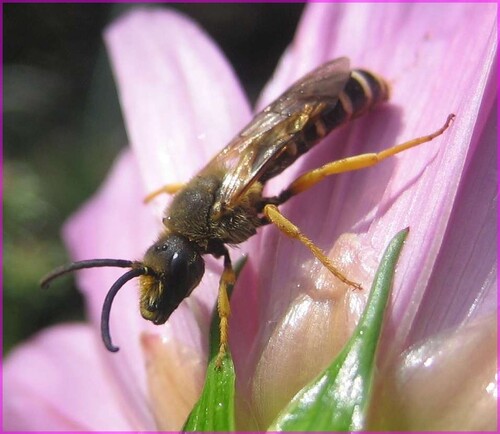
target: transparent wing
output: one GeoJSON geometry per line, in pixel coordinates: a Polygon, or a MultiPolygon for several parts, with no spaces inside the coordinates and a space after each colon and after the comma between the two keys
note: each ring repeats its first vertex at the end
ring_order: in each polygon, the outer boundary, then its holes
{"type": "Polygon", "coordinates": [[[292,143],[309,119],[312,113],[317,113],[322,107],[335,105],[350,75],[349,59],[339,58],[323,65],[314,70],[295,83],[277,99],[256,116],[222,151],[211,160],[202,172],[218,168],[223,170],[225,174],[215,203],[223,207],[232,205],[258,180],[271,178],[286,168],[287,159],[282,157],[289,150],[286,146],[292,143]],[[277,164],[281,166],[275,171],[277,164]]]}

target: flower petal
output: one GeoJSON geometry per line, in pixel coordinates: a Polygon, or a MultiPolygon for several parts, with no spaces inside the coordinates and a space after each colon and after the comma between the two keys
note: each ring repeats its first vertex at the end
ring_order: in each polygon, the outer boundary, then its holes
{"type": "Polygon", "coordinates": [[[205,371],[206,361],[179,341],[173,338],[166,343],[155,334],[144,332],[141,341],[146,361],[148,384],[153,412],[158,430],[163,431],[180,431],[199,397],[203,386],[203,375],[205,371]]]}
{"type": "MultiPolygon", "coordinates": [[[[377,258],[393,234],[408,224],[412,229],[396,275],[394,316],[401,339],[408,333],[440,247],[466,159],[476,145],[484,120],[477,125],[478,131],[474,136],[476,121],[485,96],[484,107],[488,113],[493,100],[487,87],[495,52],[494,31],[495,20],[488,5],[365,5],[357,4],[346,7],[331,5],[310,5],[302,21],[309,26],[307,33],[302,26],[297,34],[311,36],[315,29],[309,14],[325,19],[327,13],[333,23],[338,22],[337,13],[342,15],[342,28],[353,22],[357,24],[351,31],[358,32],[360,38],[370,42],[363,52],[347,31],[337,31],[338,40],[331,42],[331,57],[335,57],[333,50],[339,45],[348,51],[352,48],[354,59],[361,58],[366,62],[355,60],[352,64],[380,65],[379,71],[395,82],[391,102],[393,106],[409,107],[403,120],[395,109],[382,108],[333,134],[278,180],[272,180],[281,186],[298,173],[336,158],[341,142],[347,150],[346,155],[360,153],[359,145],[363,143],[363,151],[376,150],[429,132],[440,127],[452,110],[457,114],[456,122],[445,134],[434,142],[406,152],[376,167],[355,173],[344,174],[320,184],[283,207],[285,214],[311,238],[327,249],[341,233],[355,231],[364,235],[377,258]],[[482,31],[472,40],[461,24],[465,20],[482,31]],[[470,56],[450,55],[450,49],[466,49],[470,56]],[[403,58],[393,57],[394,50],[407,51],[403,58]],[[439,89],[439,101],[435,99],[433,89],[439,89]],[[379,50],[369,50],[370,46],[380,44],[379,50]],[[422,80],[431,75],[432,82],[422,80]],[[392,39],[393,44],[382,44],[392,39]],[[323,14],[315,13],[319,7],[323,14]]],[[[263,254],[261,287],[266,288],[264,317],[275,318],[283,308],[283,292],[267,289],[271,286],[287,286],[279,283],[292,281],[310,252],[296,253],[305,249],[285,239],[272,228],[266,229],[254,249],[270,246],[263,254]],[[285,261],[276,265],[275,255],[285,261]],[[275,309],[275,300],[282,308],[275,309]]],[[[302,54],[300,40],[289,51],[299,66],[302,54]]],[[[323,35],[315,34],[321,52],[325,52],[323,35]]]]}
{"type": "MultiPolygon", "coordinates": [[[[135,157],[128,151],[118,160],[100,191],[67,224],[64,231],[66,240],[72,256],[76,260],[105,257],[131,259],[139,258],[160,229],[148,208],[141,203],[144,194],[135,157]]],[[[153,423],[149,405],[144,356],[140,338],[143,330],[160,335],[167,346],[173,335],[192,351],[202,354],[204,350],[200,324],[209,323],[211,310],[216,293],[218,274],[207,269],[205,279],[189,300],[181,304],[164,326],[156,326],[142,318],[139,312],[136,283],[132,282],[125,285],[113,304],[110,322],[112,340],[121,348],[118,353],[108,353],[103,345],[99,348],[111,365],[127,400],[139,420],[148,420],[153,423]]],[[[85,295],[90,318],[98,334],[102,306],[105,294],[117,278],[124,271],[108,268],[82,270],[78,275],[79,286],[85,295]]]]}
{"type": "Polygon", "coordinates": [[[147,189],[154,190],[168,183],[186,182],[217,152],[230,140],[235,133],[250,117],[249,105],[230,66],[218,48],[197,25],[180,14],[163,9],[140,9],[123,17],[110,27],[106,33],[106,41],[112,62],[130,141],[137,153],[140,168],[147,189]]]}
{"type": "Polygon", "coordinates": [[[497,211],[498,191],[496,182],[497,178],[497,167],[491,163],[497,160],[497,111],[495,105],[478,140],[477,149],[469,161],[465,171],[443,243],[443,247],[439,255],[409,338],[409,343],[418,342],[445,329],[460,325],[463,321],[480,316],[489,315],[497,309],[497,211]]]}
{"type": "Polygon", "coordinates": [[[54,327],[41,333],[9,355],[5,362],[3,369],[3,429],[7,431],[50,431],[63,430],[67,431],[116,430],[145,430],[149,427],[133,419],[133,414],[120,398],[111,376],[104,363],[99,350],[102,344],[96,337],[95,332],[88,326],[72,324],[54,327]]]}
{"type": "MultiPolygon", "coordinates": [[[[353,4],[348,6],[335,4],[312,4],[307,7],[296,37],[283,59],[273,79],[264,92],[261,105],[275,97],[304,72],[329,59],[349,54],[353,66],[371,68],[391,81],[392,93],[389,105],[380,108],[334,133],[282,175],[269,183],[269,189],[275,193],[301,173],[343,156],[376,151],[431,132],[440,127],[452,111],[457,115],[455,123],[440,137],[433,142],[403,153],[371,169],[345,174],[323,182],[281,207],[283,213],[326,251],[330,251],[333,243],[343,232],[359,233],[357,242],[364,248],[350,254],[369,268],[378,261],[385,245],[399,229],[410,225],[410,233],[397,270],[388,333],[384,339],[391,351],[399,352],[403,349],[441,248],[464,168],[474,153],[495,95],[492,78],[496,49],[496,7],[484,4],[353,4]],[[477,29],[474,39],[470,37],[470,28],[477,29]]],[[[265,228],[260,238],[250,240],[251,249],[260,251],[256,287],[260,290],[256,304],[261,306],[259,331],[245,372],[251,372],[274,330],[289,308],[291,301],[316,285],[318,269],[310,265],[310,253],[301,245],[284,237],[274,228],[265,228]]],[[[255,403],[261,401],[264,393],[274,393],[269,387],[253,397],[255,403]]],[[[316,346],[324,350],[333,343],[320,340],[316,346]]],[[[295,342],[309,342],[310,335],[295,338],[295,342]]],[[[450,288],[450,297],[461,288],[450,288]]],[[[470,294],[481,291],[478,285],[470,294]]]]}
{"type": "Polygon", "coordinates": [[[387,376],[382,380],[380,390],[376,390],[370,430],[413,431],[496,431],[497,425],[497,316],[493,314],[479,319],[463,327],[443,333],[413,347],[404,354],[391,369],[386,371],[387,376]]]}
{"type": "MultiPolygon", "coordinates": [[[[100,190],[64,227],[64,236],[72,257],[75,261],[93,258],[137,259],[146,248],[149,239],[153,239],[158,226],[148,209],[140,203],[144,193],[139,174],[137,164],[132,154],[128,152],[123,154],[115,164],[100,190]]],[[[147,403],[146,381],[142,353],[139,340],[140,332],[150,326],[141,317],[138,311],[138,301],[136,284],[132,282],[125,285],[113,304],[110,322],[111,334],[114,341],[121,349],[117,354],[108,353],[102,344],[98,349],[108,360],[123,389],[125,399],[138,420],[149,420],[151,429],[154,425],[147,403]]],[[[85,296],[88,314],[97,336],[99,335],[101,312],[106,293],[114,282],[125,271],[113,268],[84,269],[77,275],[79,287],[85,296]]],[[[156,332],[169,333],[168,327],[163,327],[156,332]]]]}
{"type": "MultiPolygon", "coordinates": [[[[335,279],[322,264],[311,265],[309,260],[303,267],[313,267],[316,271],[315,289],[298,295],[290,304],[284,316],[278,319],[272,333],[267,339],[267,344],[261,352],[252,357],[257,360],[251,384],[251,394],[254,398],[253,408],[261,429],[266,428],[293,396],[319,372],[326,368],[339,353],[352,334],[366,302],[367,291],[354,292],[345,285],[336,285],[335,279]]],[[[364,286],[371,284],[366,269],[358,269],[352,266],[349,256],[345,252],[355,252],[363,249],[354,235],[342,235],[329,254],[338,259],[334,264],[345,273],[353,273],[357,276],[366,276],[362,281],[364,286]]],[[[308,286],[308,282],[305,280],[298,285],[308,286]]],[[[240,420],[246,416],[242,415],[240,420]]]]}
{"type": "MultiPolygon", "coordinates": [[[[147,193],[165,183],[186,181],[214,151],[222,146],[249,115],[248,106],[230,68],[218,50],[199,28],[181,15],[162,10],[140,10],[130,13],[115,22],[105,34],[116,75],[129,133],[136,155],[127,152],[121,156],[101,190],[66,226],[65,235],[75,260],[106,257],[138,260],[162,227],[158,207],[145,206],[142,202],[147,193]]],[[[201,354],[206,348],[206,339],[201,337],[201,328],[206,336],[218,282],[220,267],[212,261],[208,266],[203,282],[188,300],[180,306],[164,326],[156,327],[142,319],[138,312],[136,291],[129,290],[132,284],[127,284],[113,305],[110,327],[114,342],[122,348],[118,354],[106,355],[117,377],[124,396],[138,420],[147,421],[148,428],[154,426],[149,400],[144,358],[140,337],[143,331],[159,334],[163,343],[168,346],[173,335],[190,350],[201,354]]],[[[86,296],[91,319],[97,328],[105,292],[121,273],[112,269],[95,269],[79,272],[79,283],[86,296]]],[[[165,393],[169,395],[177,391],[166,388],[165,393]]],[[[164,205],[165,200],[157,200],[157,205],[164,205]]]]}

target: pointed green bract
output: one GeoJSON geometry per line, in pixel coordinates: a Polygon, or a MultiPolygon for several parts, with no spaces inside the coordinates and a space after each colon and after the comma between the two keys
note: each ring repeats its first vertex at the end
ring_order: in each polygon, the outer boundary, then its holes
{"type": "MultiPolygon", "coordinates": [[[[220,343],[219,326],[220,320],[217,309],[215,307],[210,330],[209,359],[204,387],[200,398],[193,409],[182,431],[235,431],[234,406],[235,380],[234,367],[229,348],[227,350],[224,358],[220,367],[215,366],[217,356],[220,343]]],[[[235,264],[235,271],[238,276],[246,261],[246,256],[235,264]]],[[[230,297],[232,293],[233,287],[228,287],[228,296],[230,297]]]]}
{"type": "Polygon", "coordinates": [[[367,404],[370,397],[377,344],[380,336],[385,309],[389,298],[396,264],[409,229],[405,229],[397,234],[386,249],[374,279],[369,299],[364,312],[351,338],[342,351],[328,368],[313,381],[299,392],[278,416],[268,430],[272,431],[355,431],[364,429],[367,404]]]}
{"type": "Polygon", "coordinates": [[[206,379],[202,394],[190,415],[182,431],[235,431],[234,410],[234,392],[235,376],[233,363],[229,354],[227,354],[220,368],[215,368],[215,357],[211,360],[208,366],[206,379]]]}

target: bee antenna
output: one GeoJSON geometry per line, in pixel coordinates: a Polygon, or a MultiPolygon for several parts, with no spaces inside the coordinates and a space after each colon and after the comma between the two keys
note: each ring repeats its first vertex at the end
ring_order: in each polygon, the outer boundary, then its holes
{"type": "Polygon", "coordinates": [[[52,280],[56,279],[60,276],[76,270],[87,268],[102,267],[117,267],[128,268],[133,267],[136,263],[132,261],[128,260],[112,259],[94,259],[90,260],[86,260],[75,262],[65,265],[58,267],[41,279],[40,286],[44,289],[48,288],[52,280]]]}
{"type": "Polygon", "coordinates": [[[112,352],[117,352],[120,348],[113,345],[111,339],[109,325],[111,306],[117,293],[125,283],[138,276],[148,274],[149,270],[145,267],[140,268],[133,268],[120,277],[111,287],[107,294],[103,305],[101,317],[101,333],[102,339],[107,349],[112,352]]]}

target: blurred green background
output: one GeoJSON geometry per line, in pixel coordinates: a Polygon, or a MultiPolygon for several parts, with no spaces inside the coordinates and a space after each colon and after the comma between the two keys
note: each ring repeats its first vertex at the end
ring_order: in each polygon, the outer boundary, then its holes
{"type": "MultiPolygon", "coordinates": [[[[99,186],[117,153],[127,142],[115,88],[101,36],[107,23],[134,5],[90,4],[3,4],[3,307],[3,353],[7,353],[16,343],[29,337],[42,328],[61,321],[84,319],[84,303],[70,277],[54,283],[47,292],[38,287],[39,278],[53,268],[69,260],[60,236],[60,229],[64,222],[99,186]]],[[[281,54],[292,38],[303,7],[299,4],[184,4],[167,6],[182,11],[200,23],[221,47],[237,72],[252,102],[272,73],[281,54]]]]}

